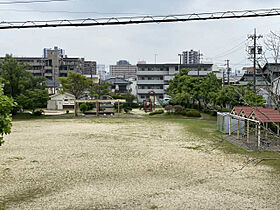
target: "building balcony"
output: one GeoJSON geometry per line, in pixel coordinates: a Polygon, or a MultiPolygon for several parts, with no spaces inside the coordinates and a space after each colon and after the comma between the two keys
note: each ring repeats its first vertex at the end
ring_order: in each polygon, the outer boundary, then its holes
{"type": "Polygon", "coordinates": [[[154,75],[154,76],[169,75],[169,71],[137,71],[137,75],[146,76],[154,75]]]}
{"type": "Polygon", "coordinates": [[[137,94],[147,94],[152,91],[153,91],[157,94],[163,94],[166,92],[162,89],[138,89],[137,92],[137,94]]]}
{"type": "Polygon", "coordinates": [[[149,84],[154,85],[152,84],[157,85],[163,85],[164,83],[164,81],[162,80],[138,80],[137,83],[137,85],[146,85],[144,84],[151,85],[149,84]]]}

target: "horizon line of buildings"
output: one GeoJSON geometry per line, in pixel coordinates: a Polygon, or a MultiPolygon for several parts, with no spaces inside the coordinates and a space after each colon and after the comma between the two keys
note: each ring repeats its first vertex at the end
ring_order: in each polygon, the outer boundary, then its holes
{"type": "MultiPolygon", "coordinates": [[[[47,78],[47,86],[53,88],[53,93],[56,93],[55,89],[59,86],[58,79],[60,77],[67,77],[68,73],[71,72],[80,73],[90,78],[96,78],[103,81],[110,81],[114,93],[121,93],[128,91],[137,96],[138,102],[142,102],[150,97],[150,93],[153,92],[158,100],[168,98],[167,89],[169,85],[169,81],[173,79],[176,73],[177,73],[183,68],[189,68],[189,76],[202,77],[212,72],[219,78],[227,81],[225,76],[226,70],[224,67],[218,67],[218,65],[201,63],[201,55],[199,51],[184,51],[180,56],[180,63],[162,64],[148,64],[144,61],[141,61],[134,65],[125,60],[120,60],[114,65],[110,65],[109,74],[106,70],[105,65],[99,64],[95,61],[88,61],[83,58],[77,58],[69,57],[65,54],[65,50],[55,47],[52,49],[43,48],[43,57],[14,57],[18,61],[28,65],[27,71],[32,73],[35,76],[42,76],[47,78]]],[[[246,77],[244,77],[237,79],[232,74],[230,80],[230,84],[235,84],[237,81],[243,84],[247,84],[253,79],[247,75],[252,75],[252,68],[241,69],[246,77]]],[[[259,77],[257,75],[257,81],[260,81],[259,77]]]]}

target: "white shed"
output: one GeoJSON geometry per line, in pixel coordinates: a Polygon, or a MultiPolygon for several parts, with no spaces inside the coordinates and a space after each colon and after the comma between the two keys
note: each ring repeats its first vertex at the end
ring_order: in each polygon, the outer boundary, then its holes
{"type": "Polygon", "coordinates": [[[70,109],[74,109],[74,104],[75,98],[72,94],[68,93],[61,94],[59,93],[50,97],[50,100],[48,102],[47,109],[52,110],[57,110],[70,109]]]}

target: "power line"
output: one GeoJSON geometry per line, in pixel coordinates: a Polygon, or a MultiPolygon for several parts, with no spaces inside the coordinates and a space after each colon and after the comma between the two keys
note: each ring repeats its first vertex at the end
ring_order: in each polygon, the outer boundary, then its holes
{"type": "Polygon", "coordinates": [[[221,53],[217,55],[214,57],[212,58],[216,59],[214,58],[219,58],[224,57],[233,53],[240,49],[240,47],[249,39],[247,39],[243,41],[237,45],[233,47],[229,50],[228,50],[223,53],[221,53]]]}
{"type": "Polygon", "coordinates": [[[253,10],[231,11],[222,12],[206,13],[202,13],[182,14],[162,16],[145,16],[123,17],[97,18],[77,19],[71,19],[39,21],[4,21],[0,22],[0,29],[10,29],[33,28],[39,28],[62,27],[77,27],[94,26],[117,25],[143,24],[146,23],[161,23],[184,22],[190,21],[213,20],[227,19],[248,18],[262,17],[279,16],[280,14],[280,9],[261,9],[257,10],[253,10]]]}
{"type": "Polygon", "coordinates": [[[0,2],[0,5],[4,5],[19,4],[26,4],[37,3],[41,3],[56,2],[60,2],[71,1],[69,0],[32,0],[30,1],[10,1],[0,2]]]}

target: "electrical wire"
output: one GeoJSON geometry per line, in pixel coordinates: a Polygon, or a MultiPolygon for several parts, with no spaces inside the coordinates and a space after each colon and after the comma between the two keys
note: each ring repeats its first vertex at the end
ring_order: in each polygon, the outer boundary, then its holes
{"type": "Polygon", "coordinates": [[[248,39],[247,39],[243,41],[237,45],[228,50],[213,57],[213,59],[218,58],[224,57],[233,53],[241,49],[240,48],[240,47],[247,42],[248,39]]]}

